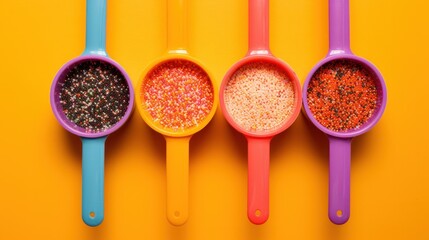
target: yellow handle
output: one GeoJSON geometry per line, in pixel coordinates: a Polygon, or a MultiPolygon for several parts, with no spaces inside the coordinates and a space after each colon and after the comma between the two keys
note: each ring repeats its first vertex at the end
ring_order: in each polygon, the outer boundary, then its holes
{"type": "Polygon", "coordinates": [[[169,51],[174,53],[179,52],[186,53],[187,43],[188,43],[187,22],[187,0],[168,0],[167,5],[167,46],[169,51]]]}
{"type": "Polygon", "coordinates": [[[188,215],[188,195],[189,173],[189,146],[190,136],[184,137],[170,137],[166,136],[166,164],[167,186],[167,218],[171,224],[178,226],[183,224],[187,221],[188,215]]]}

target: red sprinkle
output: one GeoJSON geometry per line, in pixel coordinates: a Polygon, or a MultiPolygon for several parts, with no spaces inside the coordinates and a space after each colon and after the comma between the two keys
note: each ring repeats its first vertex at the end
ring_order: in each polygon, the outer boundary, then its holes
{"type": "Polygon", "coordinates": [[[366,123],[373,113],[377,105],[377,89],[374,77],[365,67],[360,64],[350,60],[336,60],[327,63],[318,69],[312,77],[307,90],[307,97],[308,105],[313,115],[320,124],[329,129],[338,132],[358,129],[362,124],[366,123]]]}

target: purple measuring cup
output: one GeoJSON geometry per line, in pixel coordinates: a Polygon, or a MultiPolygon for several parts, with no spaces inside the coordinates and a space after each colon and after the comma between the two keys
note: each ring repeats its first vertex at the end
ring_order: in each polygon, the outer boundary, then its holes
{"type": "Polygon", "coordinates": [[[61,67],[56,75],[51,86],[50,101],[53,112],[58,121],[65,129],[81,138],[82,142],[82,219],[88,226],[97,226],[104,220],[104,147],[107,136],[120,128],[130,116],[133,108],[134,100],[134,93],[131,81],[123,68],[117,63],[108,57],[105,50],[106,34],[106,0],[87,0],[86,13],[86,47],[82,55],[71,60],[61,67]]]}
{"type": "Polygon", "coordinates": [[[303,106],[308,118],[317,128],[326,134],[329,140],[329,169],[329,203],[328,210],[330,220],[336,224],[343,224],[347,222],[350,216],[350,174],[351,144],[352,138],[360,135],[370,130],[376,124],[383,114],[386,105],[387,97],[387,90],[382,76],[375,66],[368,61],[360,57],[353,55],[350,48],[349,11],[349,0],[329,0],[329,54],[322,60],[311,70],[304,83],[303,88],[303,106]],[[316,114],[311,110],[310,105],[309,95],[312,90],[309,86],[314,79],[315,75],[322,69],[330,66],[336,62],[344,62],[352,65],[357,66],[367,73],[371,78],[375,87],[376,99],[373,110],[370,115],[362,124],[355,128],[342,130],[334,130],[326,126],[327,124],[318,121],[316,114]]]}

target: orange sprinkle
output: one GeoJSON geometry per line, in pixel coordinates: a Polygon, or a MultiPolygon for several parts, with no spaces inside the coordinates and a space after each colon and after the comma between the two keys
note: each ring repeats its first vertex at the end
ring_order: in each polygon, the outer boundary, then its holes
{"type": "Polygon", "coordinates": [[[350,60],[336,60],[327,63],[318,69],[312,77],[309,83],[307,91],[307,97],[308,105],[313,115],[319,123],[329,129],[337,132],[342,131],[354,130],[366,123],[373,113],[377,104],[377,88],[374,80],[374,76],[364,67],[360,64],[350,60]]]}
{"type": "Polygon", "coordinates": [[[143,106],[149,113],[153,120],[165,128],[175,131],[182,131],[196,126],[203,121],[210,112],[213,106],[214,98],[214,90],[210,80],[206,72],[200,67],[192,62],[185,60],[170,60],[155,67],[146,77],[143,84],[141,97],[143,106]]]}

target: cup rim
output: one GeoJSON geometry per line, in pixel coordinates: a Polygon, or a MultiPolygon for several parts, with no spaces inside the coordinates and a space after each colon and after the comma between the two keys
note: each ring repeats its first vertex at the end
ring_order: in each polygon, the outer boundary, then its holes
{"type": "Polygon", "coordinates": [[[383,77],[378,69],[372,63],[365,59],[355,55],[347,53],[338,53],[340,54],[329,55],[325,58],[318,62],[311,70],[307,76],[304,82],[302,90],[302,105],[308,119],[320,130],[326,134],[332,136],[342,138],[349,138],[357,136],[362,134],[370,130],[378,122],[382,115],[385,109],[387,101],[387,92],[385,83],[383,77]],[[347,60],[356,62],[362,65],[373,74],[376,78],[376,83],[378,87],[378,99],[381,100],[377,106],[375,114],[365,123],[357,129],[340,132],[334,131],[327,128],[318,122],[312,113],[308,105],[307,98],[307,89],[312,77],[319,68],[328,63],[337,60],[347,60]]]}
{"type": "Polygon", "coordinates": [[[229,69],[225,75],[221,84],[220,91],[220,104],[222,112],[224,116],[227,121],[234,129],[248,137],[263,138],[267,138],[272,137],[284,131],[292,125],[295,121],[299,115],[301,108],[302,101],[301,92],[301,85],[298,78],[296,74],[288,64],[282,60],[273,56],[270,54],[256,54],[254,55],[248,55],[243,58],[237,62],[229,69]],[[226,107],[224,100],[224,92],[226,88],[228,82],[234,73],[240,68],[247,64],[260,61],[270,63],[275,65],[278,67],[288,75],[289,79],[293,86],[295,95],[294,106],[293,112],[285,122],[276,128],[272,130],[253,132],[249,131],[245,129],[235,122],[233,118],[229,113],[226,107]]]}
{"type": "Polygon", "coordinates": [[[55,77],[51,86],[50,95],[50,99],[51,107],[55,116],[60,124],[68,131],[78,136],[88,138],[96,138],[106,136],[112,133],[121,127],[127,121],[131,114],[133,110],[134,102],[134,92],[131,80],[125,71],[118,63],[111,59],[107,57],[99,55],[90,54],[80,56],[73,59],[64,64],[57,73],[55,77]],[[74,123],[68,119],[62,111],[62,107],[60,103],[59,104],[58,92],[60,88],[60,84],[64,79],[65,75],[70,71],[73,66],[81,63],[86,61],[99,61],[104,62],[111,65],[120,71],[127,83],[129,90],[129,102],[125,113],[121,120],[111,127],[103,131],[99,132],[88,132],[83,128],[78,126],[74,123]]]}
{"type": "Polygon", "coordinates": [[[137,108],[141,117],[147,125],[157,132],[165,136],[174,137],[185,137],[190,136],[202,130],[206,126],[208,125],[214,116],[217,109],[218,101],[218,92],[216,84],[213,80],[214,78],[210,71],[199,61],[186,53],[180,53],[168,52],[146,67],[138,81],[135,95],[137,108]],[[187,61],[195,65],[205,72],[209,78],[213,91],[213,103],[212,107],[210,111],[202,121],[196,126],[180,131],[176,131],[163,127],[159,124],[155,123],[149,113],[144,108],[142,104],[141,98],[142,92],[142,87],[148,74],[158,67],[164,64],[176,60],[183,61],[187,61]]]}

